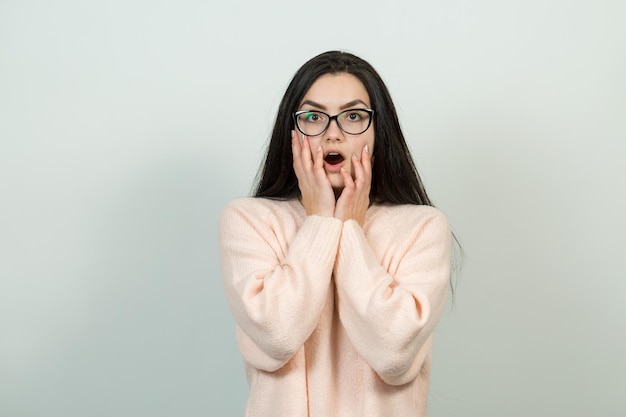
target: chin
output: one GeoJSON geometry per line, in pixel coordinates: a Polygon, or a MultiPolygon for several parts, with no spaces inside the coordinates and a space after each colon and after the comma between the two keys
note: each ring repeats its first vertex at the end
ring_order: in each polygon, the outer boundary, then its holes
{"type": "Polygon", "coordinates": [[[332,187],[335,191],[339,191],[343,190],[344,186],[345,186],[343,178],[340,173],[334,174],[334,173],[328,175],[329,180],[332,187]]]}

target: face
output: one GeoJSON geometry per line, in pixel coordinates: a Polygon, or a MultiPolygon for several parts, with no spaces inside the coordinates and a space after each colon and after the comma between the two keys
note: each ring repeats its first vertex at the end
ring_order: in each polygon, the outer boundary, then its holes
{"type": "MultiPolygon", "coordinates": [[[[314,157],[316,151],[321,145],[324,156],[324,168],[333,188],[337,190],[344,188],[344,182],[340,172],[342,167],[355,178],[355,174],[351,161],[352,155],[356,155],[359,161],[364,147],[368,144],[370,153],[374,150],[374,121],[365,132],[357,135],[349,134],[341,130],[334,119],[323,134],[316,136],[308,136],[314,157]]],[[[316,80],[305,95],[298,110],[318,110],[333,116],[350,109],[371,108],[369,96],[362,82],[352,74],[341,73],[323,75],[316,80]]],[[[302,132],[296,131],[300,136],[302,132]]]]}

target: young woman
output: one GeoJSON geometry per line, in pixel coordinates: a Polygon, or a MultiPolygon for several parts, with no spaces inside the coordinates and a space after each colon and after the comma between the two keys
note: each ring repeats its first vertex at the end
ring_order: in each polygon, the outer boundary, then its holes
{"type": "Polygon", "coordinates": [[[450,272],[451,233],[444,215],[430,203],[407,148],[389,92],[377,72],[365,61],[349,53],[332,51],[311,59],[297,71],[282,100],[254,198],[236,199],[224,209],[220,222],[221,261],[226,294],[236,322],[237,342],[243,357],[250,389],[246,415],[252,417],[385,417],[426,416],[433,333],[445,306],[450,272]]]}

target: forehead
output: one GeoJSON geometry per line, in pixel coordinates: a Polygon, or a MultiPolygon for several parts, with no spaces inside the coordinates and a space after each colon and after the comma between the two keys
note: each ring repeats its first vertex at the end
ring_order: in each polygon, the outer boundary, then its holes
{"type": "Polygon", "coordinates": [[[326,74],[318,78],[312,85],[305,95],[302,101],[309,100],[323,105],[330,110],[340,108],[347,103],[357,100],[362,101],[369,108],[370,104],[369,96],[362,82],[356,76],[346,73],[340,73],[338,74],[326,74]]]}

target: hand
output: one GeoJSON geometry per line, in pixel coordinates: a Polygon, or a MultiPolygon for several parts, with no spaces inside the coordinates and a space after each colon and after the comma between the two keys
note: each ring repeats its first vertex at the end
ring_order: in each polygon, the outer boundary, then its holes
{"type": "Polygon", "coordinates": [[[316,150],[314,158],[312,155],[309,139],[304,135],[301,140],[294,130],[292,132],[292,141],[293,167],[298,180],[303,205],[306,211],[307,215],[314,215],[333,216],[335,209],[335,196],[330,182],[323,167],[323,152],[321,146],[316,150]]]}
{"type": "Polygon", "coordinates": [[[335,217],[345,221],[353,218],[363,227],[366,212],[370,204],[369,196],[371,185],[372,168],[371,157],[367,144],[361,152],[361,159],[359,160],[355,154],[352,157],[351,163],[355,173],[354,181],[350,174],[342,168],[341,173],[344,180],[344,188],[336,203],[335,217]]]}

